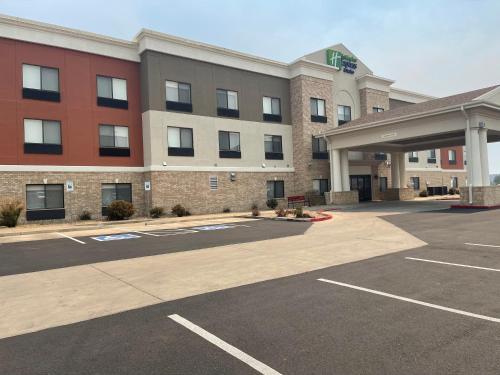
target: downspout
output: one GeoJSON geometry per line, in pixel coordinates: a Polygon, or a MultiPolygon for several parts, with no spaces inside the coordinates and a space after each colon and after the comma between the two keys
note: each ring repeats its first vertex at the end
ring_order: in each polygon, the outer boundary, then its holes
{"type": "Polygon", "coordinates": [[[469,141],[469,147],[467,147],[467,141],[466,144],[466,148],[468,164],[467,168],[471,167],[471,170],[469,174],[468,172],[468,180],[469,200],[469,204],[472,204],[473,201],[472,196],[473,189],[472,188],[472,171],[473,165],[471,165],[472,157],[471,137],[470,124],[470,119],[466,111],[465,110],[463,104],[460,109],[464,116],[466,120],[466,140],[468,137],[469,141]]]}

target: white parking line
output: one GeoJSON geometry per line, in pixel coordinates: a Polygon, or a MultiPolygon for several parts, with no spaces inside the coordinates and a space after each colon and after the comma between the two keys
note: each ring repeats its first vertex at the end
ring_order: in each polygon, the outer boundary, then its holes
{"type": "Polygon", "coordinates": [[[159,237],[161,236],[152,233],[137,231],[133,231],[133,233],[136,233],[150,236],[159,237]]]}
{"type": "Polygon", "coordinates": [[[82,241],[72,237],[66,235],[62,233],[56,232],[55,233],[61,236],[69,239],[81,244],[86,244],[86,243],[82,241]]]}
{"type": "Polygon", "coordinates": [[[500,248],[500,245],[491,245],[485,244],[469,243],[463,243],[466,245],[472,246],[489,247],[496,248],[500,248]]]}
{"type": "Polygon", "coordinates": [[[454,266],[468,268],[483,270],[490,271],[500,272],[500,269],[489,268],[485,267],[475,266],[462,264],[452,263],[440,261],[426,259],[409,257],[405,257],[405,259],[418,261],[425,262],[440,264],[454,266]]]}
{"type": "Polygon", "coordinates": [[[214,345],[235,357],[262,374],[269,375],[281,375],[281,374],[268,366],[245,353],[233,346],[186,319],[176,314],[169,315],[169,318],[193,332],[200,336],[214,345]]]}
{"type": "Polygon", "coordinates": [[[366,292],[383,296],[407,302],[412,303],[445,311],[450,312],[457,314],[475,318],[489,321],[497,323],[500,323],[500,319],[483,315],[473,313],[461,310],[451,308],[434,304],[421,301],[400,296],[379,291],[344,283],[321,278],[317,280],[323,282],[337,285],[366,292]]]}

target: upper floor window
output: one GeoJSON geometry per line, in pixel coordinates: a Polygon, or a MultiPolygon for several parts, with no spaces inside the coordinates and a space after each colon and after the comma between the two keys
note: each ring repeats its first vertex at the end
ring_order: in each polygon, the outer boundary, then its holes
{"type": "Polygon", "coordinates": [[[315,159],[328,159],[327,143],[325,139],[323,138],[317,138],[313,137],[312,140],[312,158],[315,159]]]}
{"type": "Polygon", "coordinates": [[[351,107],[349,106],[340,105],[339,104],[337,114],[338,112],[338,124],[339,126],[351,121],[352,117],[351,116],[351,107]]]}
{"type": "Polygon", "coordinates": [[[62,154],[61,135],[61,125],[59,121],[32,119],[24,119],[24,152],[30,154],[62,154]]]}
{"type": "Polygon", "coordinates": [[[282,119],[281,114],[280,102],[280,98],[266,97],[265,95],[263,98],[263,120],[268,121],[281,122],[282,119]]]}
{"type": "Polygon", "coordinates": [[[219,131],[219,158],[241,158],[240,141],[240,132],[219,131]]]}
{"type": "Polygon", "coordinates": [[[167,110],[171,110],[188,112],[192,112],[191,91],[191,85],[188,83],[184,83],[172,81],[166,81],[166,106],[167,110]]]}
{"type": "Polygon", "coordinates": [[[373,113],[377,113],[384,112],[384,108],[380,107],[374,107],[372,108],[373,112],[373,113]]]}
{"type": "Polygon", "coordinates": [[[311,98],[310,101],[311,118],[311,122],[318,122],[325,123],[327,122],[326,111],[326,107],[325,100],[316,98],[311,98]]]}
{"type": "Polygon", "coordinates": [[[128,127],[124,126],[106,125],[99,125],[100,152],[100,156],[130,156],[129,141],[129,134],[128,127]]]}
{"type": "Polygon", "coordinates": [[[437,160],[436,157],[436,150],[434,149],[428,151],[428,157],[427,162],[430,164],[435,164],[437,160]]]}
{"type": "Polygon", "coordinates": [[[409,155],[409,162],[417,163],[419,160],[418,156],[418,152],[414,151],[415,152],[410,152],[409,155]]]}
{"type": "Polygon", "coordinates": [[[232,91],[223,89],[216,89],[217,103],[217,116],[233,117],[237,118],[239,117],[238,102],[238,94],[236,91],[232,91]]]}
{"type": "Polygon", "coordinates": [[[35,65],[23,64],[22,68],[23,72],[23,98],[28,99],[32,99],[52,101],[60,101],[59,82],[59,72],[57,68],[52,68],[37,66],[35,65]]]}
{"type": "Polygon", "coordinates": [[[278,135],[264,135],[265,155],[265,159],[278,160],[283,160],[282,140],[282,136],[278,135]]]}
{"type": "Polygon", "coordinates": [[[167,128],[168,146],[168,156],[194,156],[193,139],[193,131],[191,128],[169,127],[167,128]]]}
{"type": "Polygon", "coordinates": [[[127,81],[124,79],[115,78],[103,76],[97,76],[97,103],[99,106],[103,106],[115,108],[128,109],[127,88],[127,81]]]}
{"type": "Polygon", "coordinates": [[[448,154],[449,164],[456,164],[457,161],[456,156],[456,150],[448,150],[448,154]]]}

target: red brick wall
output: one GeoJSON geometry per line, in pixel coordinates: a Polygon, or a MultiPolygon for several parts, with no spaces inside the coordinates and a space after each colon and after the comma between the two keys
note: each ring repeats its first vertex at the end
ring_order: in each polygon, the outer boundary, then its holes
{"type": "Polygon", "coordinates": [[[440,149],[441,163],[441,167],[444,169],[463,169],[464,167],[463,152],[463,147],[461,146],[455,146],[457,147],[442,148],[440,149]],[[455,150],[456,152],[456,164],[451,164],[450,165],[448,151],[451,150],[455,150]]]}
{"type": "Polygon", "coordinates": [[[39,165],[68,165],[143,166],[142,131],[140,101],[139,63],[127,61],[59,48],[0,38],[0,164],[39,165]],[[61,121],[61,131],[63,155],[24,154],[24,118],[55,120],[61,121]],[[22,63],[59,68],[59,78],[61,101],[57,102],[23,99],[22,94],[22,63]],[[99,157],[99,128],[100,123],[129,126],[130,157],[99,157]],[[96,74],[127,79],[128,110],[103,107],[97,106],[96,74]]]}

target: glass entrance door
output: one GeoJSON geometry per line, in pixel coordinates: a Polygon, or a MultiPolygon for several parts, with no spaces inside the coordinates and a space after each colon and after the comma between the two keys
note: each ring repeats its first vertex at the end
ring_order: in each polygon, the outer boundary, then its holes
{"type": "Polygon", "coordinates": [[[351,175],[350,178],[351,190],[358,190],[359,198],[360,201],[372,201],[371,180],[371,175],[351,175]]]}

